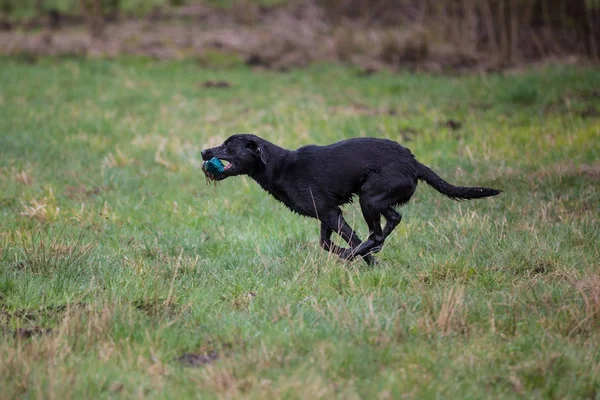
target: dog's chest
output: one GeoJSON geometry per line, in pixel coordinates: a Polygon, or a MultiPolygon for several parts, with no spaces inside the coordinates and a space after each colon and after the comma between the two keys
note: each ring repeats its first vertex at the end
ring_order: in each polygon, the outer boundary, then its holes
{"type": "Polygon", "coordinates": [[[260,186],[292,211],[301,215],[315,217],[317,213],[316,210],[316,206],[315,202],[311,200],[310,189],[305,189],[299,188],[294,185],[289,185],[285,184],[276,185],[264,183],[259,181],[260,186]],[[313,207],[309,207],[312,203],[313,207]],[[306,205],[310,205],[307,208],[306,205]]]}

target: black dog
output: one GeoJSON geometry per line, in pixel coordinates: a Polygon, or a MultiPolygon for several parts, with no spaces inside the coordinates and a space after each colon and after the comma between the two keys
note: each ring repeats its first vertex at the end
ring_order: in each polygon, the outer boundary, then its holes
{"type": "Polygon", "coordinates": [[[308,145],[295,150],[287,150],[249,133],[230,136],[221,146],[201,151],[204,161],[216,157],[229,163],[222,174],[214,175],[206,171],[208,179],[219,180],[246,173],[279,201],[298,214],[319,219],[321,223],[320,243],[323,248],[345,259],[351,259],[359,255],[370,265],[374,260],[372,254],[380,250],[385,240],[401,221],[401,216],[393,207],[407,203],[416,190],[418,180],[423,180],[440,192],[454,200],[473,199],[497,195],[502,191],[487,188],[454,186],[445,181],[429,168],[418,162],[408,149],[391,140],[371,138],[358,138],[346,140],[326,146],[308,145]],[[366,241],[362,242],[343,218],[340,206],[350,202],[354,195],[358,195],[362,212],[370,232],[366,241]],[[331,242],[332,232],[337,233],[349,244],[350,248],[342,248],[331,242]],[[381,215],[388,221],[383,229],[380,223],[381,215]]]}

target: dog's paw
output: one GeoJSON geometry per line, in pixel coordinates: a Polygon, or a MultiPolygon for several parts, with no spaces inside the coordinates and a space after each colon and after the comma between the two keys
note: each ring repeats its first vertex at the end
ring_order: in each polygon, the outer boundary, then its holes
{"type": "Polygon", "coordinates": [[[372,254],[368,254],[362,257],[365,262],[371,267],[377,266],[378,265],[378,261],[374,258],[372,254]]]}
{"type": "Polygon", "coordinates": [[[345,260],[353,260],[355,256],[352,250],[353,249],[347,248],[345,249],[344,249],[340,255],[340,259],[341,258],[345,260]]]}

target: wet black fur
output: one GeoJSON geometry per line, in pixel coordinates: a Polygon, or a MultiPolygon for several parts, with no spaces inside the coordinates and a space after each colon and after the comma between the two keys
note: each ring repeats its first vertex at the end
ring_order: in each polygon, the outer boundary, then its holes
{"type": "Polygon", "coordinates": [[[232,164],[230,168],[216,178],[216,180],[243,174],[250,176],[267,191],[291,210],[299,214],[319,219],[321,223],[321,234],[320,243],[323,248],[345,259],[351,259],[357,256],[363,257],[367,263],[372,264],[374,260],[372,254],[380,250],[385,240],[400,222],[401,216],[394,207],[407,203],[415,191],[419,180],[423,180],[443,194],[455,200],[474,199],[497,195],[501,191],[487,188],[454,186],[445,181],[429,168],[417,161],[410,150],[391,140],[371,138],[358,138],[345,140],[326,146],[307,145],[296,150],[284,149],[257,136],[249,134],[238,134],[230,137],[220,146],[202,151],[203,161],[216,157],[232,164]],[[366,241],[362,242],[343,218],[340,206],[350,202],[356,194],[359,198],[359,203],[370,233],[366,241]],[[331,242],[332,232],[337,233],[349,244],[350,248],[342,248],[331,242]],[[382,229],[380,222],[382,215],[387,221],[382,229]]]}

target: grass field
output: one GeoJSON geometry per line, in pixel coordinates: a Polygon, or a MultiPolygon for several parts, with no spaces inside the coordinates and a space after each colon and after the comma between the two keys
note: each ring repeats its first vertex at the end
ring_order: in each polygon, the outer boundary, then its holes
{"type": "MultiPolygon", "coordinates": [[[[0,398],[224,398],[228,397],[273,398],[600,398],[600,218],[600,71],[557,66],[501,76],[451,77],[383,73],[364,78],[346,67],[322,65],[288,73],[256,72],[243,68],[217,71],[201,68],[192,62],[166,62],[41,59],[32,64],[2,58],[0,68],[0,398]],[[325,144],[348,137],[375,136],[398,140],[450,182],[503,189],[501,197],[471,202],[453,202],[423,184],[402,211],[404,220],[385,245],[376,267],[338,261],[318,247],[319,222],[293,215],[247,178],[230,178],[217,186],[207,185],[200,169],[200,150],[238,132],[252,132],[291,149],[309,143],[325,144]],[[228,81],[229,88],[204,87],[207,81],[228,81]]],[[[365,237],[365,226],[356,205],[346,206],[347,220],[365,237]]]]}

